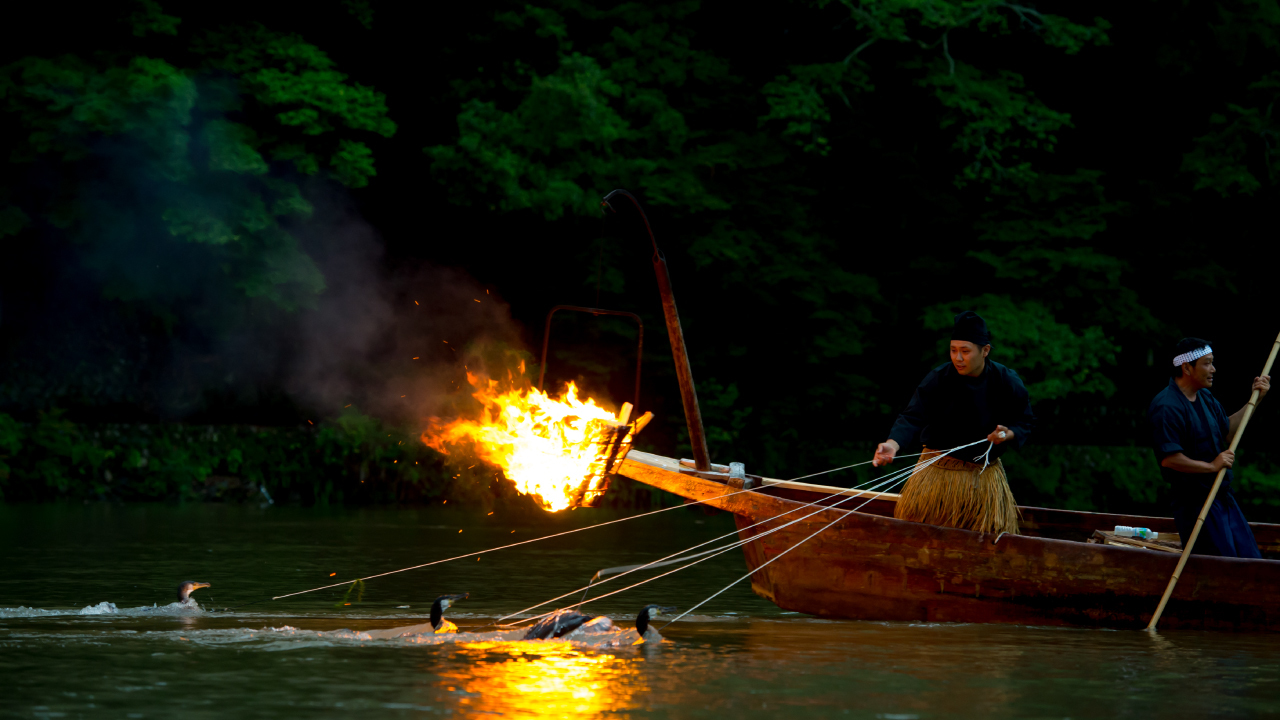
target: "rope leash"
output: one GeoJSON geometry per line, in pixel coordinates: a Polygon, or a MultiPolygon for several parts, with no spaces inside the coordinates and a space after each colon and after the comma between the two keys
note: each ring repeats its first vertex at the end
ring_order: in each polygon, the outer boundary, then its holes
{"type": "MultiPolygon", "coordinates": [[[[859,498],[868,493],[878,492],[880,488],[887,485],[891,486],[905,480],[936,462],[946,454],[941,454],[927,461],[921,465],[912,466],[879,479],[874,486],[856,494],[849,496],[833,505],[824,506],[810,514],[744,540],[740,540],[725,546],[713,550],[714,554],[706,554],[702,558],[681,567],[600,596],[591,599],[598,600],[612,596],[670,575],[750,543],[805,520],[825,510],[832,509],[852,499],[859,498]]],[[[580,588],[526,609],[509,614],[495,621],[493,625],[500,627],[514,627],[526,622],[538,620],[560,611],[575,608],[586,603],[583,601],[536,616],[522,619],[518,622],[505,625],[501,625],[502,620],[506,620],[529,610],[537,608],[576,593],[584,588],[580,588]]],[[[762,521],[743,529],[744,530],[750,529],[805,508],[818,504],[823,500],[829,499],[842,493],[835,493],[819,500],[793,509],[762,521]]],[[[650,567],[667,559],[739,533],[735,531],[667,556],[649,565],[650,567]]],[[[876,498],[872,497],[854,509],[842,511],[844,515],[831,523],[835,522],[860,509],[876,498]]],[[[951,452],[973,446],[986,441],[982,440],[947,451],[951,452]]],[[[612,580],[643,568],[644,566],[619,574],[612,580]]],[[[598,584],[603,584],[610,580],[605,580],[598,584]]],[[[720,593],[729,588],[725,587],[720,593]]],[[[742,579],[732,583],[735,584],[742,579]]]]}
{"type": "MultiPolygon", "coordinates": [[[[677,556],[697,549],[732,536],[738,535],[740,531],[736,530],[726,534],[673,553],[647,564],[641,565],[594,584],[594,586],[602,585],[613,580],[620,578],[631,573],[669,563],[665,562],[677,556]]],[[[849,497],[860,497],[867,493],[876,491],[875,487],[871,488],[863,488],[859,486],[855,486],[854,488],[842,489],[838,492],[830,494],[822,498],[789,510],[785,512],[758,522],[741,530],[748,530],[790,514],[821,503],[837,496],[844,494],[850,490],[859,490],[858,494],[849,497]]],[[[538,604],[507,615],[497,619],[494,624],[500,623],[504,620],[514,617],[528,611],[533,610],[556,601],[576,594],[581,591],[584,592],[593,586],[590,582],[588,585],[550,599],[538,604]]],[[[915,467],[897,471],[886,478],[874,479],[862,485],[870,485],[873,483],[877,483],[876,487],[884,484],[887,480],[891,480],[905,472],[911,473],[915,467]]],[[[716,553],[717,555],[745,544],[741,541],[737,544],[732,544],[722,549],[716,548],[723,551],[720,553],[716,553]]],[[[567,609],[584,604],[585,600],[580,602],[563,609],[567,609]]],[[[537,617],[519,621],[524,622],[529,619],[538,619],[552,613],[548,613],[537,617]]],[[[597,600],[615,593],[612,593],[592,598],[597,600]]],[[[804,476],[809,478],[822,473],[815,473],[814,475],[804,476]]],[[[731,493],[722,497],[727,497],[738,493],[731,493]]],[[[843,469],[855,466],[847,466],[844,468],[837,468],[836,470],[843,469]]],[[[780,481],[778,482],[795,482],[793,481],[780,481]]],[[[826,472],[834,472],[835,470],[831,470],[826,472]]],[[[769,485],[779,484],[777,483],[771,483],[769,485]]],[[[705,557],[704,559],[710,559],[710,557],[705,557]]],[[[715,555],[710,556],[715,558],[715,555]]],[[[709,553],[714,551],[707,551],[709,553]]]]}
{"type": "MultiPolygon", "coordinates": [[[[735,580],[720,590],[663,625],[663,629],[687,615],[737,584],[803,544],[847,517],[848,513],[831,521],[813,533],[777,555],[745,575],[735,580]]],[[[923,467],[919,465],[915,466],[922,471],[946,455],[942,455],[924,462],[923,467]]],[[[950,452],[972,446],[985,441],[984,440],[954,449],[950,452]]],[[[849,512],[855,512],[871,501],[869,501],[849,512]]],[[[837,505],[846,502],[842,500],[837,505]]]]}
{"type": "MultiPolygon", "coordinates": [[[[617,519],[562,532],[475,552],[465,554],[346,581],[339,582],[306,590],[274,596],[270,600],[277,600],[327,589],[345,586],[357,581],[364,581],[441,564],[537,542],[653,515],[725,498],[787,482],[792,482],[849,469],[868,464],[874,461],[863,462],[814,473],[790,480],[783,480],[765,483],[758,487],[740,490],[713,498],[651,511],[628,517],[617,519]]],[[[899,457],[913,457],[923,453],[918,453],[899,457]]]]}

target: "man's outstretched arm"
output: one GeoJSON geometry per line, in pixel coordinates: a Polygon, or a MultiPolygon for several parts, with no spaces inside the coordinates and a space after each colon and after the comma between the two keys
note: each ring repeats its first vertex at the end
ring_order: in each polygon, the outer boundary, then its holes
{"type": "MultiPolygon", "coordinates": [[[[1255,378],[1250,391],[1259,390],[1258,405],[1269,390],[1270,376],[1261,376],[1255,378]]],[[[1246,405],[1229,417],[1229,431],[1228,442],[1233,438],[1243,418],[1246,405]]]]}
{"type": "Polygon", "coordinates": [[[1193,474],[1200,474],[1215,473],[1224,468],[1231,468],[1234,461],[1234,452],[1229,450],[1221,453],[1211,462],[1196,461],[1190,458],[1180,451],[1167,456],[1160,462],[1160,466],[1179,472],[1193,474]]]}

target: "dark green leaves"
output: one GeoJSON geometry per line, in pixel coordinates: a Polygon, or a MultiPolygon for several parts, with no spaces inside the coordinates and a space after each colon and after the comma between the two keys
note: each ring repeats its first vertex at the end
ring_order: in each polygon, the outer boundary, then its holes
{"type": "MultiPolygon", "coordinates": [[[[313,260],[302,251],[286,224],[309,215],[311,208],[295,181],[297,175],[326,174],[347,187],[365,187],[376,174],[372,152],[362,138],[395,134],[382,93],[348,81],[324,52],[295,35],[252,24],[206,32],[189,45],[203,63],[195,68],[148,56],[27,57],[0,69],[0,102],[23,130],[10,147],[10,159],[20,163],[54,160],[63,178],[57,197],[0,208],[0,235],[17,234],[37,214],[90,251],[90,266],[110,298],[151,305],[154,311],[172,318],[176,305],[212,291],[209,282],[233,288],[241,297],[264,298],[287,310],[310,304],[326,285],[313,260]],[[184,266],[202,277],[200,281],[168,282],[153,255],[166,252],[166,240],[195,247],[173,248],[184,266]]],[[[142,0],[132,18],[135,36],[176,33],[179,23],[151,0],[142,0]]]]}
{"type": "Polygon", "coordinates": [[[326,165],[335,179],[349,187],[364,187],[375,173],[371,151],[360,139],[332,137],[352,131],[390,137],[396,132],[396,124],[389,119],[385,96],[369,87],[347,82],[347,76],[335,70],[333,61],[324,52],[296,35],[273,32],[259,25],[210,32],[194,45],[196,52],[206,58],[203,70],[231,74],[242,94],[248,111],[268,113],[277,125],[269,140],[264,140],[264,151],[273,160],[291,162],[300,173],[313,174],[326,165]]]}

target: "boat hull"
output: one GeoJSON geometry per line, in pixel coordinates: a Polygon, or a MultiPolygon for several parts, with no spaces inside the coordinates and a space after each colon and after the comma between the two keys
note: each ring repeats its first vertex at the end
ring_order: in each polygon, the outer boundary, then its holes
{"type": "MultiPolygon", "coordinates": [[[[1178,554],[1052,538],[1004,534],[999,536],[905,521],[876,514],[804,506],[804,501],[772,494],[772,490],[741,492],[723,483],[682,473],[674,460],[633,452],[619,470],[619,474],[734,514],[742,540],[753,540],[742,547],[755,592],[785,609],[825,617],[873,620],[1087,626],[1132,629],[1145,628],[1177,562],[1178,554]]],[[[1280,629],[1280,561],[1191,556],[1161,621],[1161,627],[1243,631],[1280,629]]],[[[854,508],[866,502],[858,498],[840,506],[854,508]]],[[[894,498],[886,495],[872,501],[883,506],[894,498]]]]}

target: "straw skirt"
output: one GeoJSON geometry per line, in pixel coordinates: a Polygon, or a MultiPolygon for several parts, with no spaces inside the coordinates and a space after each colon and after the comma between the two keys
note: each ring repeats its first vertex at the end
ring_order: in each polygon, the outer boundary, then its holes
{"type": "Polygon", "coordinates": [[[917,472],[908,479],[902,490],[894,512],[894,518],[935,525],[953,527],[987,533],[1018,533],[1020,513],[1009,487],[1002,463],[998,459],[983,470],[981,465],[945,456],[922,470],[923,465],[940,453],[927,449],[917,462],[917,472]]]}

